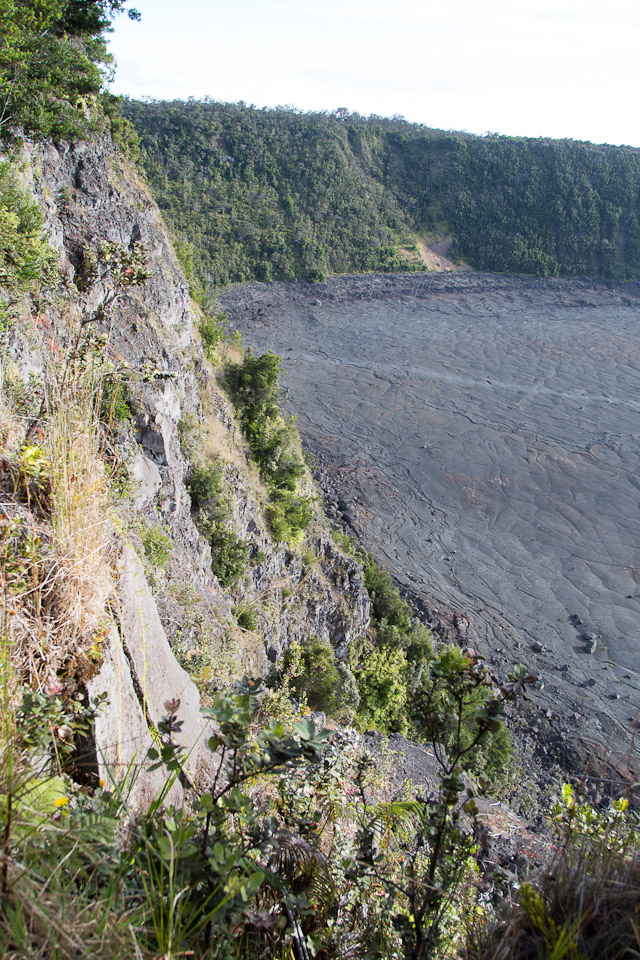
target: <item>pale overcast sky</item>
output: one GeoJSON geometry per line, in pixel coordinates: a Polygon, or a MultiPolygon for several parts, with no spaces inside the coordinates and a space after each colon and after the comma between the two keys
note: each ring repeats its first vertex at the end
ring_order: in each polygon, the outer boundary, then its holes
{"type": "Polygon", "coordinates": [[[205,97],[265,106],[292,105],[303,110],[330,110],[341,107],[364,114],[399,115],[433,127],[515,135],[561,137],[640,146],[640,0],[400,0],[143,0],[132,0],[143,16],[139,24],[120,16],[110,44],[119,66],[112,91],[138,98],[181,99],[205,97]]]}

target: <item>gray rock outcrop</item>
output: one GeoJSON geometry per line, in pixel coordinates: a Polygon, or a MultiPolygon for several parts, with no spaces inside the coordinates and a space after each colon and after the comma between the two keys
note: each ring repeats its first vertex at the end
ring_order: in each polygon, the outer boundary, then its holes
{"type": "MultiPolygon", "coordinates": [[[[105,361],[124,371],[132,417],[118,432],[114,449],[130,484],[122,499],[113,629],[109,632],[100,671],[88,681],[89,695],[108,694],[95,722],[98,760],[105,781],[140,767],[150,746],[158,742],[154,729],[166,711],[165,702],[179,698],[180,740],[187,752],[185,779],[206,778],[210,763],[200,712],[200,692],[184,668],[204,656],[225,684],[245,673],[264,673],[292,641],[316,636],[330,640],[339,659],[346,657],[351,642],[369,627],[369,601],[360,567],[334,545],[319,508],[301,549],[274,542],[265,519],[266,494],[251,463],[231,406],[204,357],[196,330],[198,316],[156,206],[136,172],[106,138],[76,145],[23,143],[23,180],[43,210],[50,242],[59,253],[67,307],[51,320],[48,335],[63,354],[80,323],[108,341],[105,361]],[[211,571],[211,548],[195,526],[186,482],[194,457],[183,449],[185,423],[196,433],[196,456],[219,455],[223,463],[223,483],[228,527],[248,544],[255,561],[232,587],[223,587],[211,571]],[[130,254],[142,244],[150,276],[144,285],[120,289],[115,300],[106,276],[88,285],[83,281],[87,250],[94,254],[104,242],[130,254]],[[160,563],[148,549],[149,532],[168,541],[168,559],[160,563]],[[256,629],[240,628],[234,612],[241,604],[255,612],[256,629]]],[[[163,775],[140,772],[131,785],[131,807],[143,809],[157,792],[163,775]]],[[[23,343],[20,347],[31,369],[42,370],[42,358],[23,343]]]]}

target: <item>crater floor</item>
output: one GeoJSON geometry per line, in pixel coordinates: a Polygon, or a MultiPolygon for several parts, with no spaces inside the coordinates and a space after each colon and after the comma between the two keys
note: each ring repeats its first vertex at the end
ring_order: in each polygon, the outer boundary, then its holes
{"type": "Polygon", "coordinates": [[[241,285],[221,296],[222,305],[256,352],[271,349],[283,356],[285,394],[304,440],[339,463],[350,484],[350,517],[363,541],[396,576],[431,606],[440,603],[465,614],[470,623],[469,636],[496,666],[522,661],[542,677],[537,702],[561,717],[563,735],[594,753],[637,761],[634,731],[640,713],[640,285],[546,280],[459,273],[335,278],[322,284],[282,283],[241,285]],[[597,638],[591,654],[584,634],[597,638]]]}

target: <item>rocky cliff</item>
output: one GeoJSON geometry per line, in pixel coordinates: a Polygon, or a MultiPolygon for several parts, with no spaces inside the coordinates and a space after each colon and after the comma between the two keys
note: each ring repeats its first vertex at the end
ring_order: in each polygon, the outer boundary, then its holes
{"type": "MultiPolygon", "coordinates": [[[[191,750],[187,775],[206,776],[207,750],[195,745],[203,742],[199,710],[202,696],[246,673],[264,675],[291,642],[313,636],[331,641],[338,659],[345,658],[351,641],[368,628],[369,602],[360,567],[335,546],[319,509],[299,546],[274,542],[265,517],[267,496],[214,368],[205,359],[197,330],[197,314],[157,208],[137,174],[107,139],[72,146],[24,142],[22,149],[22,179],[43,211],[51,244],[59,255],[63,280],[55,311],[11,328],[6,364],[25,385],[38,383],[52,356],[65,354],[74,328],[106,343],[105,363],[123,373],[130,418],[123,418],[108,442],[110,463],[120,478],[121,489],[114,526],[108,629],[103,631],[99,668],[86,681],[92,698],[105,691],[109,704],[100,708],[96,723],[97,756],[102,769],[125,770],[145,756],[168,700],[180,699],[181,740],[191,750]],[[211,571],[211,547],[197,529],[186,483],[194,462],[213,456],[222,467],[221,480],[226,510],[225,525],[248,546],[247,568],[232,586],[223,586],[211,571]],[[128,285],[125,265],[116,293],[111,272],[94,268],[100,251],[124,264],[133,251],[145,258],[145,283],[128,285]]],[[[134,789],[136,802],[144,804],[159,784],[139,778],[134,789]]],[[[312,491],[310,476],[302,481],[312,491]]]]}

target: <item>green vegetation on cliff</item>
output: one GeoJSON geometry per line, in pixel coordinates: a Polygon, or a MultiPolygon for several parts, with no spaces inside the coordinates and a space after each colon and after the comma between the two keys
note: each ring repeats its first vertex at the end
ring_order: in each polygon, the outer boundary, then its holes
{"type": "MultiPolygon", "coordinates": [[[[38,137],[75,138],[86,136],[90,131],[110,126],[114,139],[119,139],[123,146],[136,144],[133,132],[119,113],[116,98],[103,91],[104,82],[109,78],[113,57],[107,52],[106,37],[113,17],[126,8],[128,0],[0,0],[0,134],[5,136],[20,128],[38,137]]],[[[133,19],[140,18],[136,10],[130,8],[127,14],[133,19]]]]}
{"type": "Polygon", "coordinates": [[[442,216],[455,240],[451,252],[483,270],[544,276],[577,276],[629,279],[640,278],[640,150],[571,141],[451,134],[415,137],[395,135],[389,138],[388,176],[413,214],[416,227],[428,228],[434,214],[442,216]]]}
{"type": "Polygon", "coordinates": [[[230,282],[300,278],[310,280],[337,273],[421,269],[415,240],[448,235],[452,240],[451,255],[484,270],[547,276],[582,276],[621,279],[640,279],[640,150],[567,141],[467,135],[433,130],[397,119],[367,118],[345,112],[303,114],[284,109],[260,110],[241,104],[207,102],[125,102],[124,109],[142,139],[144,165],[157,199],[176,232],[180,257],[201,299],[214,288],[230,282]]]}
{"type": "Polygon", "coordinates": [[[256,358],[250,349],[239,364],[229,364],[226,373],[226,384],[240,415],[241,423],[253,457],[269,492],[270,502],[267,513],[271,532],[278,541],[296,541],[311,522],[313,513],[310,498],[299,491],[298,484],[305,472],[304,462],[298,449],[299,442],[293,418],[284,419],[279,408],[279,386],[278,371],[281,358],[271,351],[256,358]]]}
{"type": "Polygon", "coordinates": [[[0,331],[14,320],[20,301],[27,292],[35,293],[37,288],[42,292],[58,281],[55,269],[55,256],[42,235],[43,217],[37,205],[30,201],[20,187],[18,172],[12,164],[7,161],[0,163],[0,331]]]}

